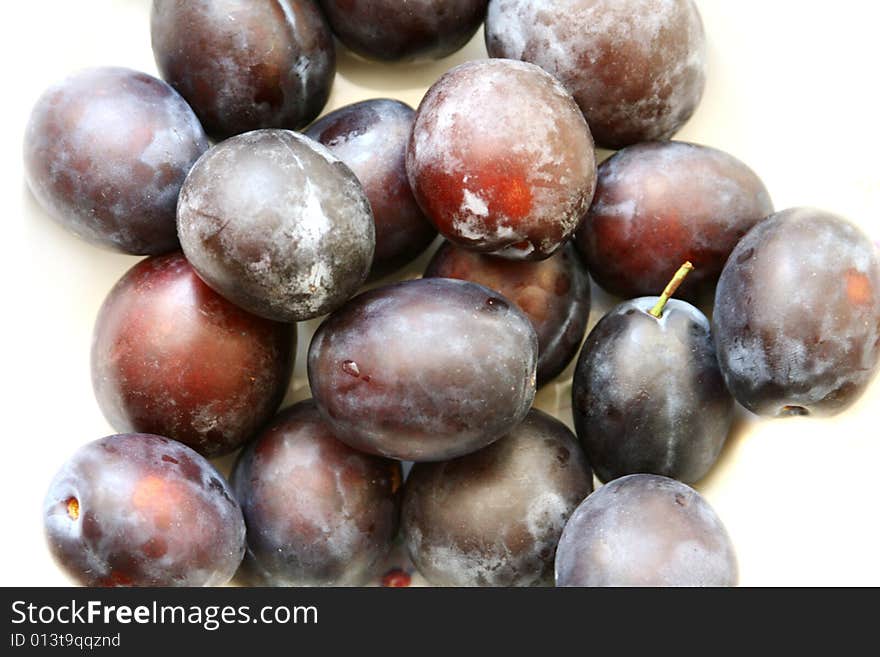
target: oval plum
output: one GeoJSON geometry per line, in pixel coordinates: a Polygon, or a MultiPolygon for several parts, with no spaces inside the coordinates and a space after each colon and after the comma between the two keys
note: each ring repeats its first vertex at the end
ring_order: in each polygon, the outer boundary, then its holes
{"type": "Polygon", "coordinates": [[[476,284],[451,279],[423,279],[395,284],[361,294],[329,317],[316,331],[309,349],[308,374],[314,400],[339,439],[362,451],[413,461],[445,460],[477,450],[500,438],[524,418],[534,399],[538,340],[528,318],[497,293],[476,284]]]}
{"type": "Polygon", "coordinates": [[[415,464],[405,484],[402,533],[413,561],[421,573],[434,585],[471,586],[522,586],[545,585],[552,581],[554,555],[559,538],[570,514],[592,490],[592,475],[589,465],[574,436],[561,422],[537,410],[532,410],[523,422],[504,437],[480,451],[445,462],[415,464]]]}
{"type": "Polygon", "coordinates": [[[709,147],[679,142],[640,144],[623,149],[600,165],[597,189],[593,204],[576,234],[576,243],[597,283],[609,292],[625,298],[658,295],[683,261],[691,261],[695,268],[677,293],[683,298],[693,300],[712,290],[730,253],[742,237],[757,223],[772,214],[773,206],[765,186],[753,171],[731,155],[709,147]]]}
{"type": "Polygon", "coordinates": [[[738,576],[738,568],[733,547],[726,530],[711,506],[694,490],[681,482],[651,474],[634,474],[610,482],[588,497],[571,516],[562,534],[556,554],[556,585],[587,587],[680,587],[735,586],[738,576]]]}
{"type": "Polygon", "coordinates": [[[388,99],[374,99],[346,106],[323,116],[305,131],[306,135],[324,145],[350,168],[361,183],[369,199],[375,223],[376,244],[371,273],[373,277],[382,276],[410,262],[427,248],[436,236],[436,231],[424,215],[415,200],[406,175],[405,156],[414,118],[414,110],[402,102],[388,99]]]}
{"type": "Polygon", "coordinates": [[[212,289],[242,308],[266,318],[286,322],[303,321],[332,311],[353,295],[368,276],[375,245],[375,230],[369,201],[355,175],[322,145],[300,134],[284,130],[260,130],[233,137],[212,148],[194,166],[182,188],[178,208],[178,230],[183,251],[199,275],[212,289]]]}

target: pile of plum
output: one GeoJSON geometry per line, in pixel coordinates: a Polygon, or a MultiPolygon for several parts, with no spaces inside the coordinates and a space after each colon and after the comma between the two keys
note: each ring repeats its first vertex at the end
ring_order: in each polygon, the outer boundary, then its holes
{"type": "Polygon", "coordinates": [[[714,148],[669,140],[694,112],[705,85],[705,35],[692,0],[320,0],[154,0],[151,41],[162,80],[120,67],[86,70],[48,89],[33,109],[24,144],[27,182],[46,211],[77,235],[105,248],[146,257],[121,278],[99,310],[92,347],[92,381],[100,408],[118,432],[80,448],[52,481],[43,510],[50,549],[70,576],[87,585],[218,585],[232,580],[261,585],[361,585],[370,579],[399,536],[423,577],[437,585],[543,585],[645,585],[735,585],[735,552],[721,521],[691,485],[713,467],[730,429],[735,402],[763,416],[830,415],[842,411],[866,389],[880,359],[880,255],[864,234],[841,217],[814,209],[775,211],[763,183],[744,163],[714,148]],[[427,92],[417,111],[394,99],[366,100],[321,117],[335,74],[335,37],[360,57],[399,61],[443,57],[461,48],[484,22],[488,58],[448,70],[427,92]],[[575,435],[560,421],[532,408],[536,389],[558,377],[580,350],[572,386],[575,435]],[[297,322],[326,315],[307,350],[311,398],[277,413],[292,376],[297,322]],[[590,280],[623,299],[584,339],[590,307],[590,280]],[[419,280],[388,281],[432,245],[438,233],[445,239],[419,280]],[[228,484],[207,460],[240,450],[228,484]],[[692,303],[715,296],[711,320],[676,293],[692,303]],[[597,167],[594,142],[617,153],[597,167]],[[593,474],[607,484],[593,493],[593,474]]]}

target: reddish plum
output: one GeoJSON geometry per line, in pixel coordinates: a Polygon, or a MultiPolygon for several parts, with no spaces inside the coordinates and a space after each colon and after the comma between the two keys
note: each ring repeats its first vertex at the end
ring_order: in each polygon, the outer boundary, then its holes
{"type": "Polygon", "coordinates": [[[626,298],[657,294],[683,261],[689,260],[697,267],[681,287],[680,296],[693,300],[713,288],[730,253],[736,244],[756,223],[773,213],[773,206],[766,188],[754,172],[734,157],[712,148],[680,142],[656,142],[636,145],[623,149],[600,165],[596,194],[589,212],[576,235],[576,243],[597,283],[610,292],[626,298]]]}
{"type": "Polygon", "coordinates": [[[449,71],[429,89],[418,110],[407,155],[407,171],[416,199],[442,235],[452,242],[469,249],[515,259],[541,260],[550,256],[569,239],[589,207],[595,187],[596,175],[595,158],[591,134],[573,99],[553,77],[531,64],[500,59],[469,62],[449,71]]]}
{"type": "Polygon", "coordinates": [[[98,403],[111,425],[117,430],[156,433],[184,442],[206,456],[215,456],[232,451],[249,439],[271,417],[284,397],[292,372],[296,327],[253,316],[223,299],[203,283],[180,253],[146,259],[130,270],[110,292],[97,317],[92,346],[92,379],[98,403]]]}

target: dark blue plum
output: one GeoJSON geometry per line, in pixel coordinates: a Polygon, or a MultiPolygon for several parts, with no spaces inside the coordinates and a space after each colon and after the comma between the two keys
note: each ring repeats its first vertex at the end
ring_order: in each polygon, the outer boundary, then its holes
{"type": "Polygon", "coordinates": [[[697,309],[684,301],[647,297],[620,304],[599,321],[585,341],[573,379],[572,398],[576,431],[599,478],[604,481],[639,472],[659,474],[692,483],[701,479],[716,461],[727,436],[732,421],[734,402],[726,388],[718,365],[708,319],[697,309]]]}

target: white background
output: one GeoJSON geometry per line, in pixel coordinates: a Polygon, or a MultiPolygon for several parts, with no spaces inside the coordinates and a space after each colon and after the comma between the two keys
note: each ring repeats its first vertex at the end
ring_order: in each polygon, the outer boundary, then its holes
{"type": "MultiPolygon", "coordinates": [[[[78,68],[96,65],[123,65],[156,74],[149,41],[149,0],[36,0],[5,3],[2,40],[3,94],[0,103],[0,178],[2,297],[0,384],[2,452],[2,549],[0,585],[47,585],[67,583],[44,548],[40,512],[42,498],[53,473],[79,445],[112,432],[92,399],[88,350],[93,320],[104,295],[136,258],[108,253],[80,242],[52,223],[33,201],[22,182],[21,135],[31,106],[44,87],[78,68]]],[[[678,138],[713,145],[740,157],[763,177],[778,208],[811,204],[848,216],[880,241],[880,149],[877,69],[880,59],[875,3],[853,0],[833,2],[773,0],[699,0],[709,40],[709,81],[703,104],[678,138]]],[[[738,550],[742,585],[880,584],[880,472],[880,384],[875,383],[856,408],[833,420],[791,419],[757,423],[743,412],[715,471],[699,486],[725,522],[738,550]]],[[[481,32],[465,50],[437,64],[416,66],[365,65],[340,52],[339,73],[327,110],[364,98],[391,95],[415,106],[430,83],[454,63],[485,56],[481,32]]],[[[551,410],[567,405],[568,385],[562,384],[541,392],[538,405],[551,410]]],[[[304,397],[302,358],[309,330],[301,330],[296,380],[289,399],[304,397]]],[[[591,324],[609,307],[609,298],[599,295],[591,324]]]]}

